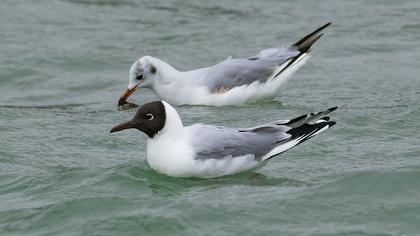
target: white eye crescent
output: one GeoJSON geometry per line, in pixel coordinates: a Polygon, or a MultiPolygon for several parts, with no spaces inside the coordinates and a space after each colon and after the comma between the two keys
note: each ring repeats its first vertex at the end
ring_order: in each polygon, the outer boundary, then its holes
{"type": "Polygon", "coordinates": [[[147,114],[146,115],[146,119],[149,120],[153,120],[154,118],[153,114],[149,113],[147,114]]]}

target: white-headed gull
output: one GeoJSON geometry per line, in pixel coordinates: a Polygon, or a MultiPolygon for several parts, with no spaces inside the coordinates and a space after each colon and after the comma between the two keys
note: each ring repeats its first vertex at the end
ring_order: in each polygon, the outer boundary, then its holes
{"type": "Polygon", "coordinates": [[[177,70],[162,60],[149,56],[145,56],[141,58],[132,65],[129,74],[129,83],[127,88],[121,96],[118,103],[119,107],[129,104],[127,101],[128,97],[140,88],[149,88],[153,90],[159,98],[173,105],[209,105],[213,106],[236,105],[276,96],[282,83],[286,80],[304,63],[307,58],[312,46],[322,35],[321,31],[332,23],[327,23],[313,32],[307,35],[297,42],[287,47],[281,48],[272,48],[261,51],[258,55],[248,58],[229,58],[213,66],[182,72],[177,70]]]}
{"type": "Polygon", "coordinates": [[[262,166],[270,159],[294,147],[334,125],[336,123],[325,116],[336,109],[336,107],[314,114],[305,115],[289,120],[281,120],[251,128],[230,128],[200,124],[184,127],[182,122],[176,110],[170,105],[163,101],[153,101],[142,106],[131,120],[116,126],[111,129],[110,133],[132,128],[138,129],[148,135],[147,148],[147,161],[152,169],[170,176],[179,177],[189,177],[210,178],[234,174],[255,169],[262,166]]]}

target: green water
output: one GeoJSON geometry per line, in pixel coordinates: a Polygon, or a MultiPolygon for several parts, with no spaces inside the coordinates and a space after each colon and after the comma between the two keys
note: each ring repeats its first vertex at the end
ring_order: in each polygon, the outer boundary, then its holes
{"type": "MultiPolygon", "coordinates": [[[[420,79],[420,1],[331,1],[214,1],[58,0],[1,0],[0,10],[0,235],[285,235],[420,235],[420,79]],[[134,60],[146,54],[162,58],[180,69],[191,69],[213,64],[230,56],[252,56],[261,49],[293,42],[327,21],[334,22],[314,48],[312,57],[283,88],[276,100],[239,107],[178,107],[186,125],[199,122],[236,127],[252,126],[278,119],[285,119],[334,106],[340,106],[332,115],[337,122],[336,126],[315,138],[275,159],[257,172],[210,180],[178,179],[163,176],[151,170],[145,161],[146,139],[142,133],[132,130],[112,135],[108,133],[112,126],[131,117],[135,110],[117,112],[116,105],[118,97],[127,84],[128,70],[134,60]]],[[[157,99],[151,91],[143,90],[131,98],[138,104],[157,99]]]]}

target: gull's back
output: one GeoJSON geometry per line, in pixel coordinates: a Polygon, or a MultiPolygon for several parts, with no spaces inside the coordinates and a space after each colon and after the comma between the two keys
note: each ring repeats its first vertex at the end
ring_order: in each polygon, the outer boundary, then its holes
{"type": "Polygon", "coordinates": [[[267,81],[274,72],[286,62],[300,53],[295,47],[288,47],[290,48],[271,49],[267,49],[261,52],[256,56],[248,58],[242,58],[228,59],[209,68],[208,69],[203,79],[206,86],[210,91],[220,88],[226,89],[230,89],[244,85],[249,85],[257,81],[263,83],[267,81]]]}
{"type": "Polygon", "coordinates": [[[335,110],[336,107],[321,112],[305,115],[289,120],[276,121],[268,124],[246,129],[228,128],[220,126],[216,126],[197,124],[192,126],[186,127],[190,138],[190,143],[196,154],[195,159],[198,160],[210,160],[208,159],[220,160],[250,155],[257,162],[265,161],[284,152],[293,147],[296,146],[335,124],[335,122],[330,120],[325,115],[335,110]]]}

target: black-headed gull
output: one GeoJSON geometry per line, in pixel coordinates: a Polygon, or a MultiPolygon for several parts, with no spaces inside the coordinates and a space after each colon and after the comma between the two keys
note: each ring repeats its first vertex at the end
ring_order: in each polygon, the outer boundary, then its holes
{"type": "Polygon", "coordinates": [[[121,96],[118,103],[119,107],[126,106],[128,97],[140,88],[149,88],[153,90],[159,98],[173,105],[209,105],[213,106],[236,105],[275,96],[278,92],[280,86],[285,81],[303,64],[307,58],[312,46],[322,35],[321,31],[332,23],[327,23],[290,46],[282,48],[272,48],[261,51],[258,55],[248,58],[229,58],[213,66],[203,68],[184,72],[178,71],[167,63],[159,59],[149,56],[145,56],[141,58],[132,65],[129,74],[129,83],[127,88],[121,96]]]}
{"type": "Polygon", "coordinates": [[[210,178],[234,174],[255,169],[262,166],[270,159],[307,140],[334,125],[336,123],[325,116],[336,109],[336,107],[314,114],[305,115],[289,120],[281,120],[251,128],[230,128],[200,124],[184,127],[182,122],[176,110],[170,105],[163,101],[153,101],[142,106],[131,120],[116,126],[111,129],[110,133],[132,128],[138,129],[148,135],[147,148],[147,161],[152,169],[170,176],[179,177],[189,177],[210,178]]]}

